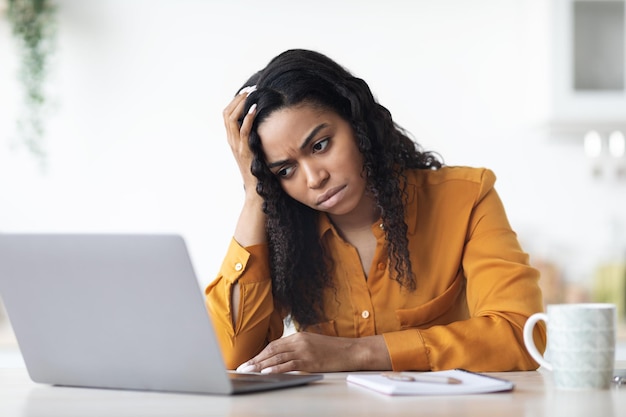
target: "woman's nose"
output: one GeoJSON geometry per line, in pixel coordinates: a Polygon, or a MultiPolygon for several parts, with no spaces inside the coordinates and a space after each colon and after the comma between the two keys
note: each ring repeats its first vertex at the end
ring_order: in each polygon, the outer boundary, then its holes
{"type": "Polygon", "coordinates": [[[315,164],[306,164],[303,166],[306,177],[307,184],[308,188],[313,189],[317,189],[322,187],[325,183],[329,177],[329,173],[322,167],[315,164]]]}

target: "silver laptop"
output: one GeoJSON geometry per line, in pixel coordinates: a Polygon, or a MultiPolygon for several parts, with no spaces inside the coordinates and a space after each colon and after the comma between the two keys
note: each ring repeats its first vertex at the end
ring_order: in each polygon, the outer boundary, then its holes
{"type": "Polygon", "coordinates": [[[266,390],[305,384],[323,378],[318,374],[285,374],[277,375],[239,374],[227,371],[184,240],[178,235],[38,234],[0,234],[0,293],[32,381],[53,385],[216,394],[230,394],[266,390]]]}

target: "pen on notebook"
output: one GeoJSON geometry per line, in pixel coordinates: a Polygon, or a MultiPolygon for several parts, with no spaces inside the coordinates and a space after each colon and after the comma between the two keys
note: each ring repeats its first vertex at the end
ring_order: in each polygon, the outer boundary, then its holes
{"type": "Polygon", "coordinates": [[[410,374],[398,372],[386,372],[381,375],[389,379],[397,381],[414,382],[434,383],[447,384],[460,384],[463,382],[456,378],[443,376],[439,375],[431,375],[426,373],[422,373],[410,374]]]}

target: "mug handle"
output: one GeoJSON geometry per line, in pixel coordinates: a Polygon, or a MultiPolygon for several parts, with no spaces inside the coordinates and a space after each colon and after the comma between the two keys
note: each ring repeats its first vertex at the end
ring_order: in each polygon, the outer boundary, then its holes
{"type": "Polygon", "coordinates": [[[543,320],[547,325],[548,319],[547,314],[543,313],[536,313],[529,317],[525,324],[523,334],[524,338],[524,342],[527,349],[532,358],[536,361],[543,367],[551,371],[553,368],[551,364],[545,360],[542,354],[538,350],[534,342],[533,333],[534,328],[537,322],[543,320]]]}

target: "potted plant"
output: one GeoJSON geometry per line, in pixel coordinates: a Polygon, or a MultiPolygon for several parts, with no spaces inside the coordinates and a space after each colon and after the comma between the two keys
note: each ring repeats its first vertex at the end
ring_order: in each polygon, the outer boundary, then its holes
{"type": "Polygon", "coordinates": [[[19,141],[24,146],[34,155],[42,160],[45,156],[45,148],[43,142],[45,130],[45,116],[47,101],[45,91],[45,83],[49,68],[50,56],[53,50],[56,32],[55,17],[55,7],[50,0],[8,0],[7,17],[10,23],[19,56],[18,78],[22,88],[23,103],[23,109],[17,120],[17,130],[19,141]]]}

